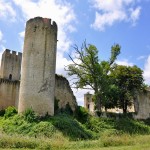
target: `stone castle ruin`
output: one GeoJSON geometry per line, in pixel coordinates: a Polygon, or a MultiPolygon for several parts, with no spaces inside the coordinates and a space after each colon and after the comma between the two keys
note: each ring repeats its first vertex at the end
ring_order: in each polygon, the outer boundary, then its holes
{"type": "MultiPolygon", "coordinates": [[[[65,108],[68,103],[72,110],[74,111],[77,105],[76,99],[70,87],[67,79],[61,76],[55,74],[56,59],[57,39],[57,25],[55,22],[51,23],[51,20],[46,18],[37,17],[27,21],[25,35],[23,54],[18,52],[18,55],[15,51],[11,51],[7,49],[3,52],[1,61],[0,76],[0,110],[6,109],[9,106],[13,106],[17,107],[20,114],[28,108],[32,108],[36,113],[42,116],[46,114],[53,115],[54,113],[54,97],[58,100],[58,104],[60,109],[65,108]]],[[[145,119],[150,118],[150,90],[148,90],[144,93],[137,94],[137,97],[134,102],[135,116],[136,119],[145,119]]],[[[88,93],[84,95],[84,106],[90,111],[94,113],[94,103],[92,100],[92,95],[88,93]]]]}
{"type": "MultiPolygon", "coordinates": [[[[136,119],[146,119],[150,118],[150,88],[148,88],[144,91],[139,93],[137,93],[136,98],[135,98],[132,106],[130,108],[129,106],[127,112],[134,112],[133,118],[134,117],[136,119]]],[[[93,101],[93,95],[88,92],[89,93],[84,94],[84,107],[92,114],[94,113],[94,109],[95,105],[93,101]]],[[[122,110],[123,109],[115,108],[114,109],[110,109],[106,110],[109,112],[118,113],[123,113],[122,110]]],[[[105,111],[103,108],[102,111],[105,111]]]]}
{"type": "Polygon", "coordinates": [[[7,108],[9,106],[15,106],[18,108],[18,112],[21,113],[28,108],[32,108],[35,112],[42,116],[46,114],[53,115],[54,113],[54,97],[59,100],[59,104],[58,104],[60,108],[65,108],[66,105],[69,104],[72,110],[75,110],[77,103],[72,91],[66,78],[56,75],[55,74],[56,58],[57,36],[57,26],[55,22],[51,23],[51,20],[46,18],[37,17],[28,21],[27,21],[26,25],[23,55],[20,53],[17,55],[15,51],[10,52],[7,48],[2,55],[0,77],[0,110],[7,108]]]}

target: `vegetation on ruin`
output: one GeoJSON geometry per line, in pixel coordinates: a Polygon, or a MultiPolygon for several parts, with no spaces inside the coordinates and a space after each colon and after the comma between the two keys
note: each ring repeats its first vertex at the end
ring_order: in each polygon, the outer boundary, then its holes
{"type": "Polygon", "coordinates": [[[142,121],[132,120],[131,115],[123,116],[125,115],[107,114],[109,118],[100,118],[89,115],[86,109],[82,107],[78,107],[76,111],[73,116],[69,115],[65,112],[66,113],[57,113],[54,117],[49,116],[41,117],[37,116],[32,109],[28,109],[21,115],[15,114],[16,110],[14,107],[10,107],[4,111],[6,113],[1,113],[0,122],[0,148],[14,148],[18,149],[22,148],[27,149],[50,149],[55,150],[62,149],[60,150],[67,149],[71,150],[78,149],[87,149],[91,150],[96,149],[122,149],[120,148],[133,149],[139,147],[146,149],[149,145],[150,131],[150,120],[142,121]],[[7,118],[5,114],[9,114],[7,118]]]}
{"type": "Polygon", "coordinates": [[[118,107],[122,109],[125,114],[127,111],[127,107],[132,105],[134,99],[136,94],[140,90],[144,89],[144,81],[142,73],[143,73],[141,69],[136,66],[130,67],[118,65],[115,62],[117,58],[120,53],[120,49],[121,49],[120,45],[116,44],[111,47],[111,54],[109,60],[105,61],[105,60],[101,61],[99,60],[98,55],[98,50],[95,45],[90,44],[86,44],[86,42],[84,42],[80,48],[76,45],[73,47],[76,55],[72,58],[69,54],[70,60],[71,58],[72,63],[67,66],[65,68],[68,73],[69,76],[73,76],[74,81],[73,84],[74,84],[76,88],[86,88],[87,86],[94,90],[94,96],[93,98],[95,102],[96,110],[101,112],[103,106],[105,109],[117,107],[118,107]]]}

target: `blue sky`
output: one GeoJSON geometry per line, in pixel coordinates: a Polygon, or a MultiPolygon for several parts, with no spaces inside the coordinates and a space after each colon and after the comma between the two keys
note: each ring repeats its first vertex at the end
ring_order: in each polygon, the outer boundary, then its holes
{"type": "MultiPolygon", "coordinates": [[[[99,52],[99,57],[101,60],[109,58],[110,54],[110,49],[113,44],[117,43],[121,45],[121,53],[118,58],[117,63],[125,65],[136,65],[142,69],[146,84],[150,84],[150,16],[150,0],[76,0],[72,1],[68,0],[0,0],[0,55],[6,48],[22,52],[23,46],[25,24],[28,19],[38,16],[49,18],[57,22],[58,26],[58,37],[57,60],[56,71],[58,74],[62,74],[66,77],[66,72],[64,70],[64,65],[70,64],[70,60],[68,58],[68,54],[73,54],[73,50],[71,46],[77,44],[79,47],[86,38],[87,43],[94,44],[98,48],[99,52]]],[[[83,106],[83,94],[88,91],[84,90],[78,90],[73,89],[75,95],[79,104],[83,106]]]]}

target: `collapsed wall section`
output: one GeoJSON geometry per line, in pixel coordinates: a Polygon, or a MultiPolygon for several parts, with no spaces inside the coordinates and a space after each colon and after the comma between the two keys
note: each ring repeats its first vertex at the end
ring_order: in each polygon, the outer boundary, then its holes
{"type": "Polygon", "coordinates": [[[56,74],[55,89],[55,96],[57,100],[59,100],[58,102],[59,108],[65,108],[68,103],[69,105],[74,112],[77,106],[76,98],[75,97],[71,88],[70,87],[68,80],[64,77],[56,74]]]}
{"type": "Polygon", "coordinates": [[[137,96],[134,103],[136,115],[133,117],[136,119],[145,119],[150,118],[150,89],[148,89],[144,92],[140,92],[137,96]]]}

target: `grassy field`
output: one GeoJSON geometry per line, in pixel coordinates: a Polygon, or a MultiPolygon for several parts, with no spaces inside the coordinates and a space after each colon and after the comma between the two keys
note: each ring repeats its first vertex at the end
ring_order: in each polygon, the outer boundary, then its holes
{"type": "MultiPolygon", "coordinates": [[[[66,139],[49,139],[51,140],[46,139],[38,138],[40,139],[30,138],[28,137],[4,136],[3,142],[5,143],[5,146],[0,149],[43,149],[60,150],[148,150],[150,149],[150,145],[149,138],[150,140],[150,135],[134,136],[130,137],[127,141],[123,141],[128,137],[125,137],[123,134],[121,137],[116,137],[118,136],[113,137],[110,141],[110,137],[106,143],[107,138],[104,140],[100,138],[98,140],[78,141],[70,141],[66,139]]],[[[2,144],[2,139],[1,142],[2,144]]]]}
{"type": "Polygon", "coordinates": [[[150,150],[150,131],[149,120],[145,121],[140,121],[134,120],[128,117],[114,118],[99,118],[93,117],[84,113],[83,113],[78,116],[72,116],[65,114],[58,114],[52,117],[48,116],[44,118],[39,118],[29,109],[24,115],[18,115],[16,111],[12,109],[6,111],[0,118],[0,149],[28,149],[67,150],[150,150]]]}

